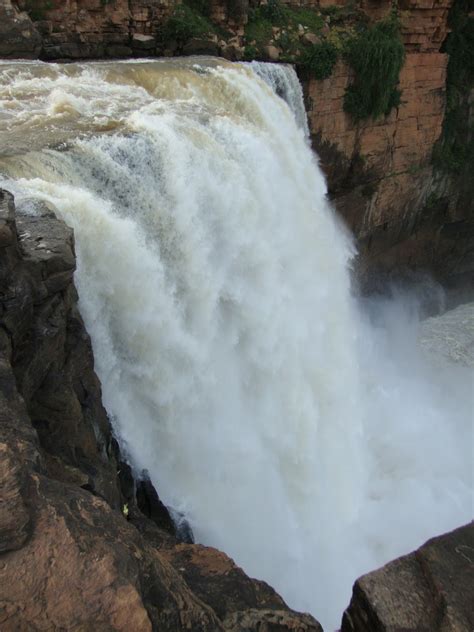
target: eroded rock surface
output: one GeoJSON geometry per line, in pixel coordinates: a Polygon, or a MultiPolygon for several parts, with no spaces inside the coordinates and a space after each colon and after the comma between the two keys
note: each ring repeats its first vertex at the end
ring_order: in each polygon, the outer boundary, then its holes
{"type": "MultiPolygon", "coordinates": [[[[433,165],[433,151],[441,135],[446,109],[446,87],[448,56],[442,47],[448,32],[448,13],[453,4],[452,0],[405,0],[398,4],[402,36],[406,53],[405,62],[400,74],[401,103],[386,116],[355,122],[344,110],[345,89],[352,81],[352,69],[342,61],[338,62],[331,76],[324,81],[306,80],[304,84],[313,145],[321,159],[321,165],[327,176],[330,197],[356,237],[360,254],[358,268],[362,286],[369,291],[376,290],[378,278],[405,270],[429,270],[436,279],[449,286],[472,284],[474,273],[473,245],[474,241],[474,208],[470,173],[461,179],[437,172],[433,165]]],[[[362,8],[372,20],[387,16],[393,4],[387,0],[374,3],[361,3],[362,8]]]]}
{"type": "Polygon", "coordinates": [[[444,535],[430,540],[416,551],[358,579],[354,586],[352,600],[344,615],[341,632],[471,632],[474,628],[474,522],[444,535]]]}
{"type": "Polygon", "coordinates": [[[311,616],[292,612],[271,587],[249,578],[225,554],[210,548],[179,542],[171,519],[148,480],[135,483],[129,466],[123,462],[101,400],[100,384],[94,372],[91,344],[78,311],[73,278],[75,263],[73,232],[46,207],[39,205],[36,216],[16,214],[12,196],[0,190],[0,629],[4,632],[24,632],[44,630],[150,632],[154,630],[207,632],[247,630],[251,632],[321,632],[320,626],[311,616]]]}
{"type": "Polygon", "coordinates": [[[42,39],[37,29],[28,15],[25,11],[21,11],[15,3],[10,0],[0,0],[0,57],[10,58],[8,57],[33,59],[37,58],[41,50],[42,44],[42,39]]]}

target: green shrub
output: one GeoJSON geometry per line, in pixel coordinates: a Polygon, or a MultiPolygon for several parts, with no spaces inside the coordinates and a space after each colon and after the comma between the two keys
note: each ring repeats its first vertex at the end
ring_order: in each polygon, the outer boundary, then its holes
{"type": "Polygon", "coordinates": [[[392,108],[400,103],[400,93],[397,87],[399,79],[399,74],[404,62],[404,48],[400,36],[398,22],[393,17],[374,25],[349,41],[346,48],[346,59],[355,72],[354,83],[347,88],[344,101],[344,108],[355,120],[359,120],[371,117],[376,118],[389,113],[392,108]]]}
{"type": "Polygon", "coordinates": [[[246,61],[250,61],[254,60],[258,57],[259,53],[258,49],[253,45],[246,45],[244,49],[244,58],[246,61]]]}
{"type": "Polygon", "coordinates": [[[301,59],[302,66],[314,77],[319,80],[328,78],[331,74],[338,57],[338,53],[336,47],[330,41],[323,41],[323,42],[312,45],[306,48],[301,59]]]}
{"type": "Polygon", "coordinates": [[[176,7],[164,26],[163,35],[165,40],[176,40],[179,44],[183,44],[188,40],[194,37],[202,37],[214,32],[214,27],[209,21],[194,8],[185,4],[183,4],[176,7]]]}
{"type": "Polygon", "coordinates": [[[281,4],[279,0],[271,0],[268,4],[256,8],[249,11],[249,18],[245,30],[245,42],[250,51],[253,47],[256,51],[256,56],[258,56],[265,45],[269,44],[273,36],[273,26],[282,25],[287,24],[287,9],[281,4]]]}
{"type": "Polygon", "coordinates": [[[346,23],[351,20],[355,20],[358,22],[363,22],[367,23],[367,15],[362,12],[357,6],[355,2],[352,0],[343,5],[332,5],[325,7],[321,7],[320,11],[323,15],[331,18],[331,24],[346,23]]]}
{"type": "Polygon", "coordinates": [[[260,48],[268,43],[272,38],[273,33],[272,28],[272,24],[269,20],[259,17],[258,19],[254,19],[247,24],[245,31],[245,39],[248,44],[255,42],[256,47],[260,48]]]}
{"type": "Polygon", "coordinates": [[[206,0],[185,0],[184,4],[191,8],[195,12],[203,16],[209,17],[210,13],[210,3],[206,0]]]}
{"type": "Polygon", "coordinates": [[[321,30],[325,23],[324,20],[320,14],[314,10],[302,8],[297,8],[289,10],[289,19],[291,23],[296,26],[300,24],[310,30],[310,32],[317,33],[321,30]]]}
{"type": "Polygon", "coordinates": [[[273,25],[284,25],[288,22],[289,12],[288,8],[282,4],[281,4],[280,0],[268,0],[267,4],[260,7],[256,10],[261,18],[269,21],[273,25]]]}

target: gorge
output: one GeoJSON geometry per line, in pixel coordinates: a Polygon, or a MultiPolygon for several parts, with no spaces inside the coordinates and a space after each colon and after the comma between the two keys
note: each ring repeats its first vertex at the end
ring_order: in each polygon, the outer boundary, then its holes
{"type": "Polygon", "coordinates": [[[23,2],[0,1],[0,55],[46,61],[0,61],[0,552],[0,626],[2,630],[226,630],[319,632],[318,618],[326,631],[471,630],[474,623],[474,543],[473,514],[473,308],[473,240],[472,169],[472,64],[469,60],[472,19],[468,2],[410,0],[396,7],[403,61],[397,85],[401,101],[382,116],[356,120],[346,111],[346,96],[357,79],[346,48],[394,14],[390,3],[261,2],[146,0],[23,2]],[[325,66],[309,66],[308,51],[324,51],[325,66]],[[457,529],[390,563],[431,537],[457,529]]]}
{"type": "MultiPolygon", "coordinates": [[[[33,220],[56,213],[74,229],[78,259],[76,277],[80,309],[91,337],[105,405],[125,456],[139,478],[145,469],[163,501],[188,520],[198,542],[224,549],[250,574],[273,584],[293,608],[312,612],[328,630],[336,628],[356,577],[422,543],[427,538],[470,521],[472,496],[472,373],[468,368],[433,365],[416,350],[416,323],[403,303],[376,301],[362,308],[350,290],[351,238],[327,205],[325,180],[308,145],[298,80],[290,66],[235,65],[212,58],[169,61],[107,62],[52,66],[44,63],[4,62],[0,67],[3,80],[2,187],[14,193],[20,219],[19,244],[37,243],[34,257],[56,252],[48,243],[31,237],[33,220]],[[285,97],[293,110],[272,91],[272,85],[285,97]]],[[[52,379],[47,366],[29,389],[35,402],[29,408],[41,441],[57,460],[44,466],[51,477],[78,483],[84,466],[51,445],[51,420],[42,421],[53,395],[34,395],[39,385],[52,379]]],[[[118,505],[113,474],[108,467],[93,485],[94,493],[118,505]]],[[[74,265],[69,261],[65,271],[55,269],[47,286],[61,293],[74,265]]],[[[93,431],[101,444],[107,431],[104,422],[93,431]]]]}

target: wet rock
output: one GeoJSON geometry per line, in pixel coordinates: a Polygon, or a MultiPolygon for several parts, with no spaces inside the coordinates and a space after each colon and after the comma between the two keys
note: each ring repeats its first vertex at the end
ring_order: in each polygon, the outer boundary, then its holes
{"type": "Polygon", "coordinates": [[[149,518],[160,528],[166,531],[172,535],[176,535],[176,529],[172,518],[166,506],[161,501],[156,490],[145,472],[145,477],[137,482],[136,489],[136,494],[137,506],[143,514],[149,518]]]}
{"type": "Polygon", "coordinates": [[[190,524],[186,517],[183,513],[170,509],[170,514],[173,520],[175,526],[176,532],[176,537],[178,541],[182,543],[193,544],[195,541],[193,532],[190,524]]]}
{"type": "Polygon", "coordinates": [[[453,632],[471,632],[474,628],[474,522],[444,535],[430,540],[416,551],[358,579],[354,586],[352,600],[344,615],[341,632],[453,632]]]}
{"type": "Polygon", "coordinates": [[[304,632],[322,632],[322,627],[309,615],[302,615],[289,611],[284,601],[269,585],[264,582],[248,578],[242,570],[222,552],[200,545],[191,545],[181,544],[169,549],[163,549],[163,554],[176,570],[180,572],[187,584],[200,599],[210,605],[223,622],[225,629],[230,632],[245,631],[251,632],[274,631],[283,632],[292,630],[304,632]]]}

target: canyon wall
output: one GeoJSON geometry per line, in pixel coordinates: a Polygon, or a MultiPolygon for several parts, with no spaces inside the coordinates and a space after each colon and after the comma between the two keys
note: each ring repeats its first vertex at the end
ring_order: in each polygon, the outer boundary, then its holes
{"type": "MultiPolygon", "coordinates": [[[[328,178],[330,195],[359,241],[361,282],[369,289],[376,289],[380,272],[384,283],[387,273],[420,270],[426,270],[450,287],[472,282],[474,269],[473,250],[474,209],[472,195],[466,195],[467,182],[461,192],[458,178],[447,175],[433,166],[433,150],[441,136],[445,114],[448,55],[440,51],[448,33],[448,13],[453,0],[428,1],[412,0],[400,4],[401,31],[406,52],[405,62],[400,75],[401,102],[387,117],[355,123],[343,108],[345,89],[352,79],[350,67],[339,61],[331,77],[323,81],[310,79],[305,82],[308,113],[313,142],[328,178]]],[[[390,12],[390,3],[377,3],[376,12],[381,16],[390,12]]],[[[365,9],[371,12],[371,3],[365,3],[365,9]]]]}

